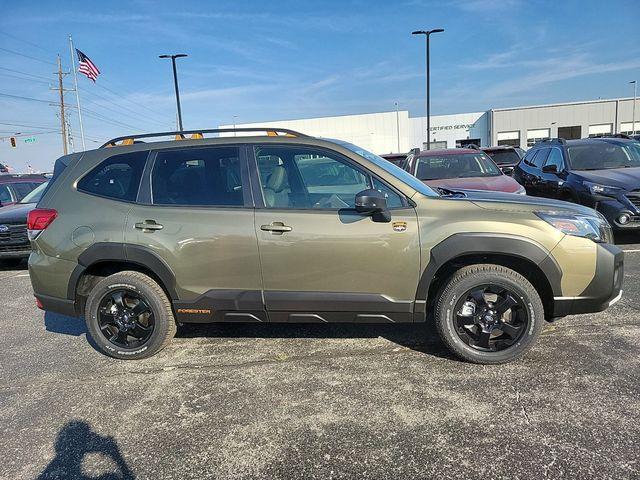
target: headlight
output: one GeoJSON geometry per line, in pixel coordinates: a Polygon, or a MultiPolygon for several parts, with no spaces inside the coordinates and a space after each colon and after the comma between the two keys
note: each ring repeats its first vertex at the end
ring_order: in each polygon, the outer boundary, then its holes
{"type": "Polygon", "coordinates": [[[602,185],[586,181],[582,184],[589,189],[590,193],[594,195],[617,196],[622,190],[621,188],[610,186],[602,185]]]}
{"type": "Polygon", "coordinates": [[[542,219],[560,231],[566,234],[581,237],[588,238],[596,242],[613,243],[612,229],[604,217],[593,215],[575,214],[567,212],[543,211],[539,211],[534,213],[542,219]]]}

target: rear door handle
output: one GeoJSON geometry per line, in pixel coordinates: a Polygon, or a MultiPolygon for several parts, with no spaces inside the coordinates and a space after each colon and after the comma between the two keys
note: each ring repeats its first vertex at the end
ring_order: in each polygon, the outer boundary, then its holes
{"type": "Polygon", "coordinates": [[[143,222],[139,222],[134,225],[136,229],[139,229],[145,231],[154,231],[163,229],[163,225],[157,223],[156,221],[152,220],[146,220],[143,222]]]}
{"type": "Polygon", "coordinates": [[[271,224],[261,225],[260,230],[272,232],[272,234],[281,234],[292,231],[292,227],[286,225],[282,222],[272,222],[271,224]]]}

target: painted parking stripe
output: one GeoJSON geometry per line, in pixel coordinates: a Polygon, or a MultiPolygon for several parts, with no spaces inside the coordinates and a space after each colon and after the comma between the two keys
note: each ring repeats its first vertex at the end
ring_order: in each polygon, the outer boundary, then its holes
{"type": "Polygon", "coordinates": [[[635,253],[640,252],[640,249],[631,249],[629,250],[623,250],[623,252],[628,253],[635,253]]]}

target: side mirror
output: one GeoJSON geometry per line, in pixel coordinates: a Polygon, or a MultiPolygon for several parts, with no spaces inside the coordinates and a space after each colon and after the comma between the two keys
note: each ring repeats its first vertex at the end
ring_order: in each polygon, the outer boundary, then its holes
{"type": "Polygon", "coordinates": [[[509,176],[513,175],[514,167],[510,166],[504,166],[506,167],[501,167],[502,172],[506,175],[510,175],[509,176]]]}
{"type": "Polygon", "coordinates": [[[374,189],[367,189],[356,194],[355,199],[355,208],[358,213],[372,217],[373,221],[380,222],[389,222],[391,218],[390,212],[389,212],[384,194],[374,189]]]}
{"type": "Polygon", "coordinates": [[[549,165],[546,165],[542,167],[542,172],[545,173],[557,173],[558,171],[557,165],[553,164],[549,165]]]}

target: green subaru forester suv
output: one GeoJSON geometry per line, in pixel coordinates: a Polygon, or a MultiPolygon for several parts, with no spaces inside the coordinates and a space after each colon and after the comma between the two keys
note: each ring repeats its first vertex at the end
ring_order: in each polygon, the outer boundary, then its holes
{"type": "Polygon", "coordinates": [[[314,138],[283,129],[240,129],[191,132],[179,132],[174,141],[147,141],[167,133],[115,139],[96,150],[67,155],[56,162],[53,179],[27,222],[33,250],[28,267],[39,308],[85,319],[89,334],[104,354],[123,359],[139,359],[158,353],[175,335],[177,322],[291,322],[417,323],[433,319],[444,343],[455,355],[472,362],[492,364],[510,361],[528,351],[546,322],[572,314],[601,311],[622,297],[623,253],[613,245],[610,227],[597,211],[573,204],[517,195],[429,188],[413,176],[376,155],[343,141],[314,138]],[[203,133],[224,135],[204,139],[203,133]]]}

